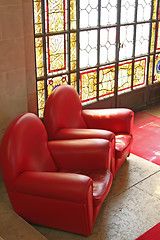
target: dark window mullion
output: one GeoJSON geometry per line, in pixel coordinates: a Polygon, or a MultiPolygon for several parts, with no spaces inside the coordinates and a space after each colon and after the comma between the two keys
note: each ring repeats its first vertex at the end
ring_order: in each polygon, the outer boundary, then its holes
{"type": "Polygon", "coordinates": [[[117,7],[117,28],[116,32],[117,30],[116,35],[116,56],[115,71],[115,86],[114,90],[115,100],[115,107],[117,107],[118,103],[118,79],[119,63],[119,56],[120,40],[120,25],[121,9],[121,0],[118,0],[117,7]]]}
{"type": "Polygon", "coordinates": [[[154,79],[155,69],[155,65],[156,53],[157,39],[158,25],[158,21],[159,7],[159,0],[157,2],[157,4],[156,11],[157,9],[156,14],[156,25],[155,34],[154,49],[153,61],[152,76],[152,85],[154,83],[154,79]]]}
{"type": "Polygon", "coordinates": [[[77,91],[80,95],[80,70],[79,66],[80,58],[80,52],[79,54],[80,48],[79,36],[80,32],[79,27],[80,16],[79,11],[80,13],[80,0],[77,0],[76,3],[76,20],[77,18],[76,25],[76,48],[77,52],[76,50],[77,60],[76,64],[77,74],[76,73],[77,77],[76,75],[77,83],[77,91]]]}
{"type": "Polygon", "coordinates": [[[70,38],[71,40],[70,35],[70,29],[71,31],[70,26],[70,0],[67,1],[68,12],[67,17],[68,17],[67,20],[67,27],[68,29],[66,30],[69,30],[69,33],[67,33],[67,41],[68,39],[67,44],[68,48],[67,46],[68,50],[68,72],[69,70],[68,79],[68,84],[72,83],[70,81],[70,74],[71,70],[70,65],[71,67],[70,58],[71,60],[70,48],[71,50],[70,45],[70,38]]]}
{"type": "Polygon", "coordinates": [[[150,57],[151,50],[151,46],[152,32],[152,27],[153,21],[152,23],[153,9],[153,1],[155,0],[152,0],[151,10],[151,14],[150,19],[151,19],[150,26],[149,44],[148,52],[149,56],[148,55],[147,69],[146,82],[147,87],[148,85],[149,71],[150,57]]]}
{"type": "Polygon", "coordinates": [[[132,65],[132,69],[131,84],[131,90],[133,90],[134,73],[134,69],[135,57],[136,40],[136,35],[137,21],[137,16],[138,4],[138,0],[135,0],[135,12],[134,27],[133,42],[133,54],[132,65]]]}
{"type": "Polygon", "coordinates": [[[97,66],[98,64],[97,71],[97,102],[99,99],[99,74],[100,58],[100,27],[101,11],[101,0],[99,0],[98,3],[98,27],[97,42],[97,66]]]}
{"type": "Polygon", "coordinates": [[[45,27],[46,27],[45,24],[45,5],[44,1],[46,0],[42,0],[41,2],[42,12],[42,31],[43,35],[42,40],[43,38],[42,42],[43,40],[43,66],[44,70],[43,68],[44,72],[44,90],[45,88],[44,95],[45,101],[46,101],[48,96],[47,85],[47,60],[46,56],[47,52],[46,47],[46,42],[45,27]]]}

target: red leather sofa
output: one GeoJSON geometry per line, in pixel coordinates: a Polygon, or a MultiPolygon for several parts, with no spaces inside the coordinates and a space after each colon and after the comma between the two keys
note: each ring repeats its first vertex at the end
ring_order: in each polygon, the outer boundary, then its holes
{"type": "Polygon", "coordinates": [[[73,139],[77,139],[98,138],[109,140],[111,143],[112,158],[111,165],[111,170],[114,177],[115,175],[127,157],[130,153],[131,145],[133,136],[132,135],[132,129],[134,114],[132,110],[124,108],[100,109],[96,109],[82,110],[82,106],[78,94],[72,86],[68,85],[62,85],[57,87],[48,98],[45,105],[44,114],[44,124],[46,128],[48,134],[49,140],[73,139]]]}
{"type": "MultiPolygon", "coordinates": [[[[15,211],[17,213],[27,221],[33,223],[89,236],[92,232],[93,226],[100,208],[110,189],[113,178],[111,171],[111,145],[110,141],[101,138],[66,140],[56,140],[48,142],[48,138],[46,130],[41,120],[35,115],[31,113],[26,113],[16,118],[7,129],[2,140],[0,151],[0,164],[3,178],[10,200],[15,211]]],[[[63,123],[68,119],[61,119],[63,123]]]]}

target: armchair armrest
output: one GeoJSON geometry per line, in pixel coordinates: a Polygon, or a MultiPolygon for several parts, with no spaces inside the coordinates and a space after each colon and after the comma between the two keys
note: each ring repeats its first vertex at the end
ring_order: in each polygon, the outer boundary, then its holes
{"type": "Polygon", "coordinates": [[[18,176],[15,181],[14,186],[16,191],[23,194],[28,194],[36,196],[51,198],[67,201],[77,202],[81,203],[85,202],[88,195],[89,188],[94,185],[93,184],[92,179],[87,176],[78,174],[70,173],[48,172],[24,172],[18,176]]]}
{"type": "Polygon", "coordinates": [[[133,111],[129,109],[123,108],[115,108],[111,109],[97,109],[91,110],[93,109],[86,110],[82,110],[82,114],[84,119],[86,123],[88,128],[101,129],[108,130],[115,133],[115,134],[119,133],[123,133],[132,134],[132,130],[134,115],[133,111]]]}
{"type": "Polygon", "coordinates": [[[73,140],[62,140],[50,141],[48,144],[49,150],[51,154],[52,157],[61,171],[82,171],[103,170],[101,169],[106,170],[106,169],[110,170],[111,160],[111,144],[108,140],[102,139],[75,139],[73,140]]]}

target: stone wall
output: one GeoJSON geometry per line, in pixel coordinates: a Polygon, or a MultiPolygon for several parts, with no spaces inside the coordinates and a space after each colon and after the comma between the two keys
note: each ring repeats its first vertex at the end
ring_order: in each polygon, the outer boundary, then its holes
{"type": "Polygon", "coordinates": [[[23,113],[28,111],[36,113],[36,91],[35,74],[34,51],[34,42],[33,23],[33,19],[32,0],[0,0],[0,141],[1,141],[3,134],[7,127],[14,118],[23,113]]]}

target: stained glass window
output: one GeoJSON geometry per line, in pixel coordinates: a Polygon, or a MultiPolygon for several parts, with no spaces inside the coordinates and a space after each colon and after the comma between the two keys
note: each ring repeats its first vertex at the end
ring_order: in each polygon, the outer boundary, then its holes
{"type": "Polygon", "coordinates": [[[158,0],[81,0],[33,0],[34,18],[35,48],[37,92],[38,112],[39,116],[42,117],[46,99],[51,93],[55,87],[64,84],[71,84],[77,91],[83,104],[87,104],[98,101],[102,101],[105,99],[116,95],[118,100],[118,95],[142,87],[160,82],[160,8],[158,0]]]}

